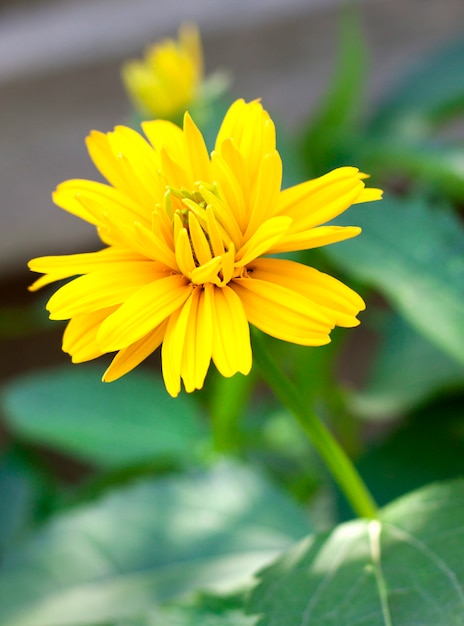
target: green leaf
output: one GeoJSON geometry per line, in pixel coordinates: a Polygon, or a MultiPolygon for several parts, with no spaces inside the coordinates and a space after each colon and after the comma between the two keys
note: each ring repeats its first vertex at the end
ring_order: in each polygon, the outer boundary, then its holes
{"type": "MultiPolygon", "coordinates": [[[[371,492],[376,494],[376,499],[379,504],[385,504],[413,489],[417,489],[434,480],[445,480],[462,476],[463,472],[464,444],[464,428],[463,395],[441,400],[419,409],[405,419],[387,436],[376,443],[372,443],[357,463],[358,470],[365,478],[371,492]]],[[[340,506],[345,507],[342,500],[340,506]]]]}
{"type": "Polygon", "coordinates": [[[14,450],[8,450],[0,461],[0,556],[9,547],[36,522],[41,513],[47,506],[48,499],[52,497],[50,487],[40,473],[27,462],[23,455],[14,450]]]}
{"type": "Polygon", "coordinates": [[[22,530],[31,516],[31,512],[34,507],[34,494],[28,481],[21,470],[19,472],[15,462],[9,459],[3,458],[0,464],[0,492],[2,495],[0,502],[0,553],[8,545],[16,534],[22,530]]]}
{"type": "Polygon", "coordinates": [[[444,391],[464,387],[464,369],[453,359],[449,357],[412,328],[400,315],[392,314],[381,337],[379,347],[368,374],[367,382],[360,391],[351,392],[349,398],[351,410],[360,416],[370,419],[390,417],[404,412],[444,391]]]}
{"type": "Polygon", "coordinates": [[[163,610],[158,608],[154,609],[146,616],[139,618],[119,621],[110,626],[255,626],[256,622],[256,618],[251,616],[246,616],[243,612],[235,610],[218,614],[201,608],[193,607],[186,608],[171,608],[163,610]]]}
{"type": "MultiPolygon", "coordinates": [[[[171,618],[172,622],[171,626],[254,626],[256,623],[256,619],[245,615],[241,612],[237,611],[233,611],[219,615],[212,613],[201,611],[184,611],[177,614],[172,614],[171,618]]],[[[159,621],[147,626],[157,626],[162,623],[165,626],[170,626],[169,622],[159,622],[159,621]]]]}
{"type": "Polygon", "coordinates": [[[114,468],[155,459],[178,459],[191,458],[204,442],[206,429],[194,400],[185,395],[173,400],[167,393],[161,381],[153,374],[138,370],[111,384],[101,383],[101,370],[93,366],[80,366],[29,374],[17,379],[5,387],[1,396],[1,406],[8,426],[16,435],[24,439],[49,446],[100,466],[114,468]]]}
{"type": "Polygon", "coordinates": [[[464,609],[464,481],[430,486],[404,497],[382,510],[378,521],[358,520],[343,524],[329,532],[308,537],[259,574],[259,583],[250,599],[249,612],[261,615],[258,626],[288,626],[293,623],[307,626],[462,626],[464,609]]]}
{"type": "Polygon", "coordinates": [[[464,230],[459,220],[444,206],[431,207],[421,198],[402,200],[389,197],[374,205],[354,205],[337,223],[354,224],[363,227],[363,233],[356,239],[325,247],[326,254],[348,273],[375,287],[385,295],[393,306],[407,319],[412,326],[460,364],[464,363],[464,230]]]}
{"type": "Polygon", "coordinates": [[[454,201],[461,201],[464,197],[464,148],[460,146],[450,146],[440,142],[403,140],[391,135],[387,137],[372,137],[358,145],[359,151],[356,162],[374,176],[383,180],[399,178],[401,180],[407,179],[420,180],[423,187],[437,191],[442,195],[447,194],[454,201]]]}
{"type": "Polygon", "coordinates": [[[10,340],[29,336],[41,330],[49,327],[44,317],[42,302],[39,307],[36,302],[32,305],[26,306],[18,306],[12,305],[4,306],[0,306],[0,338],[10,340]]]}
{"type": "Polygon", "coordinates": [[[143,482],[119,491],[91,505],[57,516],[8,559],[0,573],[0,623],[4,626],[74,626],[99,623],[142,615],[156,603],[166,602],[200,589],[224,593],[249,584],[251,574],[309,531],[305,516],[296,505],[251,471],[236,465],[222,465],[212,471],[143,482]]]}
{"type": "Polygon", "coordinates": [[[435,51],[410,68],[394,88],[390,92],[378,109],[371,126],[371,132],[391,130],[394,125],[396,131],[400,131],[409,135],[416,135],[422,131],[424,124],[436,123],[444,120],[451,116],[464,111],[464,84],[462,78],[463,70],[464,40],[460,38],[435,51]]]}
{"type": "Polygon", "coordinates": [[[354,126],[358,120],[361,108],[360,103],[363,96],[366,79],[366,61],[369,55],[360,24],[358,11],[345,10],[340,21],[339,44],[339,51],[337,57],[337,67],[331,84],[318,110],[312,117],[303,137],[303,148],[305,160],[313,175],[321,175],[332,164],[334,156],[347,133],[351,136],[354,126]]]}
{"type": "Polygon", "coordinates": [[[238,593],[230,595],[204,594],[197,594],[187,602],[183,601],[161,606],[153,606],[143,614],[139,614],[135,617],[121,619],[104,626],[242,626],[255,626],[257,617],[246,615],[243,610],[247,589],[238,593]]]}

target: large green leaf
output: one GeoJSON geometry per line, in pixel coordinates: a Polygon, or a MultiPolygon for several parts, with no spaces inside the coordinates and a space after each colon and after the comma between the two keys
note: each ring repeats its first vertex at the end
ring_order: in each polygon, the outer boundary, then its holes
{"type": "Polygon", "coordinates": [[[259,574],[260,581],[251,598],[249,612],[261,615],[258,626],[287,626],[295,624],[303,626],[423,626],[462,626],[464,616],[464,482],[460,482],[430,486],[400,499],[383,510],[378,521],[359,520],[343,524],[329,532],[309,537],[281,557],[272,565],[259,574]]]}
{"type": "Polygon", "coordinates": [[[464,84],[462,78],[463,73],[464,39],[454,41],[424,57],[407,71],[398,83],[388,94],[378,109],[372,124],[371,131],[380,129],[384,130],[395,125],[397,129],[410,134],[417,134],[426,122],[440,121],[453,114],[464,111],[464,84]]]}
{"type": "Polygon", "coordinates": [[[441,349],[464,365],[464,229],[457,218],[444,206],[431,207],[421,198],[403,200],[389,197],[379,203],[353,206],[338,223],[356,224],[363,227],[363,233],[355,239],[326,247],[326,254],[347,272],[379,289],[413,326],[441,349]]]}
{"type": "Polygon", "coordinates": [[[113,468],[154,459],[189,458],[204,443],[206,429],[193,398],[184,395],[174,400],[169,396],[160,380],[153,374],[139,370],[111,384],[101,383],[101,370],[92,365],[58,369],[26,375],[6,385],[1,396],[3,413],[10,429],[21,438],[47,445],[98,465],[113,468]]]}
{"type": "Polygon", "coordinates": [[[369,419],[391,418],[433,397],[440,392],[454,390],[464,386],[464,369],[456,360],[449,357],[412,328],[400,315],[392,314],[381,337],[378,349],[367,377],[366,383],[360,391],[350,392],[349,399],[351,409],[359,416],[369,419]]]}
{"type": "Polygon", "coordinates": [[[0,623],[4,626],[74,626],[99,623],[141,615],[158,602],[164,602],[202,588],[223,592],[247,583],[252,573],[309,531],[306,517],[298,507],[251,471],[236,465],[226,465],[212,471],[143,482],[117,492],[95,503],[61,515],[50,522],[20,550],[10,555],[0,573],[0,623]]]}

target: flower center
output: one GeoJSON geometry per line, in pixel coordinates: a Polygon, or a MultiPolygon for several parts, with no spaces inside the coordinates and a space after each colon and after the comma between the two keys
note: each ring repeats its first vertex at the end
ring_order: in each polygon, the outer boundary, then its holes
{"type": "Polygon", "coordinates": [[[218,286],[224,286],[234,277],[238,275],[235,266],[235,246],[222,223],[217,209],[205,199],[205,194],[213,194],[216,198],[215,190],[199,183],[199,188],[192,191],[184,188],[178,189],[170,187],[167,192],[167,201],[166,209],[172,220],[173,228],[175,255],[180,271],[194,284],[212,283],[218,286]]]}
{"type": "Polygon", "coordinates": [[[170,188],[171,193],[178,201],[174,213],[177,217],[176,221],[180,221],[187,233],[194,261],[196,267],[200,267],[202,263],[199,258],[201,244],[205,241],[201,241],[202,235],[208,244],[210,259],[215,256],[210,240],[207,225],[204,220],[207,204],[200,192],[196,191],[191,192],[187,189],[183,188],[179,190],[174,188],[170,188]]]}

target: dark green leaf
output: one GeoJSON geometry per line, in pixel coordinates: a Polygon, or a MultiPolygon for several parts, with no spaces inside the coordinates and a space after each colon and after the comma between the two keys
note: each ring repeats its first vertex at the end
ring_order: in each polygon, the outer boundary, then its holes
{"type": "MultiPolygon", "coordinates": [[[[192,611],[179,612],[177,616],[173,614],[171,619],[172,623],[171,626],[254,626],[256,623],[256,618],[244,615],[242,612],[234,611],[218,615],[212,613],[201,611],[192,611]]],[[[158,626],[161,622],[153,622],[149,626],[158,626]]],[[[162,622],[163,626],[170,626],[169,623],[162,622]]]]}
{"type": "Polygon", "coordinates": [[[458,482],[430,486],[396,501],[381,512],[379,521],[358,520],[340,525],[332,531],[307,538],[259,574],[260,581],[251,598],[249,609],[251,613],[260,614],[259,626],[288,626],[295,623],[304,626],[433,626],[462,626],[464,611],[464,482],[458,482]]]}
{"type": "Polygon", "coordinates": [[[191,611],[179,611],[177,614],[173,612],[170,617],[171,622],[166,622],[154,621],[146,626],[157,626],[162,623],[165,626],[254,626],[256,623],[256,618],[244,615],[241,611],[233,611],[219,615],[203,611],[189,610],[191,611]]]}
{"type": "Polygon", "coordinates": [[[377,501],[381,504],[385,504],[413,489],[417,489],[434,480],[443,480],[462,476],[464,471],[464,419],[463,396],[456,395],[441,400],[417,410],[386,436],[376,443],[371,444],[364,455],[359,459],[357,465],[361,475],[365,477],[371,492],[376,494],[377,501]]]}
{"type": "Polygon", "coordinates": [[[34,500],[33,491],[26,478],[18,470],[16,463],[4,458],[0,464],[0,492],[2,496],[0,503],[0,552],[4,549],[18,532],[22,530],[31,516],[31,512],[34,500]]]}
{"type": "Polygon", "coordinates": [[[22,306],[4,306],[0,307],[0,338],[10,340],[17,338],[25,337],[38,332],[38,331],[49,327],[43,313],[43,307],[36,304],[28,307],[22,306]]]}
{"type": "Polygon", "coordinates": [[[3,555],[4,550],[10,547],[36,521],[46,504],[49,494],[44,478],[22,458],[21,454],[11,450],[4,454],[0,462],[0,554],[3,555]]]}
{"type": "Polygon", "coordinates": [[[190,607],[186,608],[171,608],[162,610],[158,608],[154,609],[146,616],[139,618],[119,621],[110,626],[254,626],[256,623],[256,618],[251,616],[247,616],[240,611],[229,611],[219,614],[195,607],[190,607]]]}
{"type": "Polygon", "coordinates": [[[227,465],[208,472],[144,482],[117,492],[93,504],[59,516],[48,524],[19,551],[11,555],[0,574],[0,623],[4,626],[73,626],[99,623],[142,615],[156,603],[168,601],[202,588],[224,592],[249,583],[251,574],[308,531],[308,522],[299,508],[251,471],[235,465],[227,465]]]}
{"type": "Polygon", "coordinates": [[[427,400],[441,391],[464,386],[464,368],[419,334],[399,315],[392,314],[382,336],[379,348],[369,372],[367,382],[361,391],[351,393],[349,401],[352,409],[355,413],[368,419],[391,417],[412,408],[416,405],[427,400]]]}
{"type": "Polygon", "coordinates": [[[168,395],[161,381],[153,374],[138,370],[111,384],[101,383],[101,370],[93,366],[80,366],[71,368],[51,370],[24,376],[7,385],[2,394],[2,409],[9,427],[17,435],[27,440],[47,445],[98,465],[113,468],[159,458],[164,459],[192,457],[205,440],[205,425],[202,421],[192,396],[181,396],[174,400],[168,395]]]}
{"type": "Polygon", "coordinates": [[[372,124],[371,132],[378,130],[385,131],[395,125],[395,130],[410,135],[422,134],[424,124],[441,121],[454,114],[464,111],[464,83],[462,79],[464,68],[463,60],[464,56],[464,40],[460,38],[423,58],[406,73],[395,88],[391,89],[383,104],[379,107],[372,124]]]}
{"type": "Polygon", "coordinates": [[[160,606],[154,606],[137,617],[118,620],[104,626],[255,626],[257,618],[245,615],[243,609],[246,595],[249,588],[233,595],[203,594],[197,594],[186,602],[182,601],[160,606]]]}
{"type": "Polygon", "coordinates": [[[366,78],[366,61],[368,57],[368,51],[359,21],[359,16],[357,12],[347,10],[343,15],[340,23],[339,48],[336,71],[331,84],[317,112],[313,114],[303,137],[304,144],[303,148],[306,163],[313,175],[322,175],[333,161],[334,155],[346,134],[352,135],[354,125],[358,120],[361,108],[360,103],[363,95],[366,78]]]}
{"type": "Polygon", "coordinates": [[[378,288],[413,326],[441,349],[460,363],[464,363],[464,230],[458,219],[444,206],[431,207],[422,199],[401,200],[389,197],[378,203],[353,206],[338,223],[359,225],[363,227],[363,233],[355,239],[326,247],[326,254],[348,273],[378,288]]]}
{"type": "Polygon", "coordinates": [[[449,196],[453,200],[461,201],[464,197],[464,148],[460,146],[450,146],[443,143],[427,141],[409,141],[390,137],[372,138],[362,144],[356,162],[362,165],[364,169],[375,176],[379,176],[383,180],[393,179],[421,181],[422,185],[429,189],[449,196]]]}

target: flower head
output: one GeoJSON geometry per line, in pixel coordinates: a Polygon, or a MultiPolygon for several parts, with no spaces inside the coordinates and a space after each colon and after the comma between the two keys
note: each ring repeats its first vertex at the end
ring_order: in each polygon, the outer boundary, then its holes
{"type": "Polygon", "coordinates": [[[330,244],[358,235],[360,228],[323,225],[355,203],[380,199],[380,190],[364,187],[364,176],[355,167],[342,167],[318,178],[281,191],[282,163],[275,144],[275,125],[259,102],[235,101],[226,114],[218,134],[214,151],[209,155],[202,136],[189,114],[185,113],[183,130],[169,121],[155,120],[142,125],[149,142],[135,131],[122,126],[107,134],[93,131],[86,141],[90,156],[109,184],[74,179],[61,184],[54,193],[54,201],[62,208],[95,225],[106,247],[93,253],[36,258],[29,263],[31,270],[45,274],[30,287],[34,290],[51,282],[79,275],[57,290],[47,304],[51,319],[70,320],[63,336],[63,350],[71,354],[73,362],[89,361],[109,352],[117,352],[103,379],[110,382],[131,371],[162,343],[162,370],[168,392],[176,397],[183,381],[187,392],[202,388],[211,360],[223,376],[249,372],[252,361],[248,323],[279,339],[307,346],[328,344],[333,326],[357,326],[356,314],[365,307],[359,295],[333,277],[293,261],[266,256],[330,244]]]}
{"type": "Polygon", "coordinates": [[[203,75],[203,63],[201,43],[198,29],[189,23],[180,27],[178,40],[167,39],[148,48],[144,60],[135,60],[125,63],[122,69],[122,78],[126,88],[136,108],[150,118],[164,118],[173,120],[182,115],[185,110],[190,106],[198,94],[201,86],[203,75]]]}

